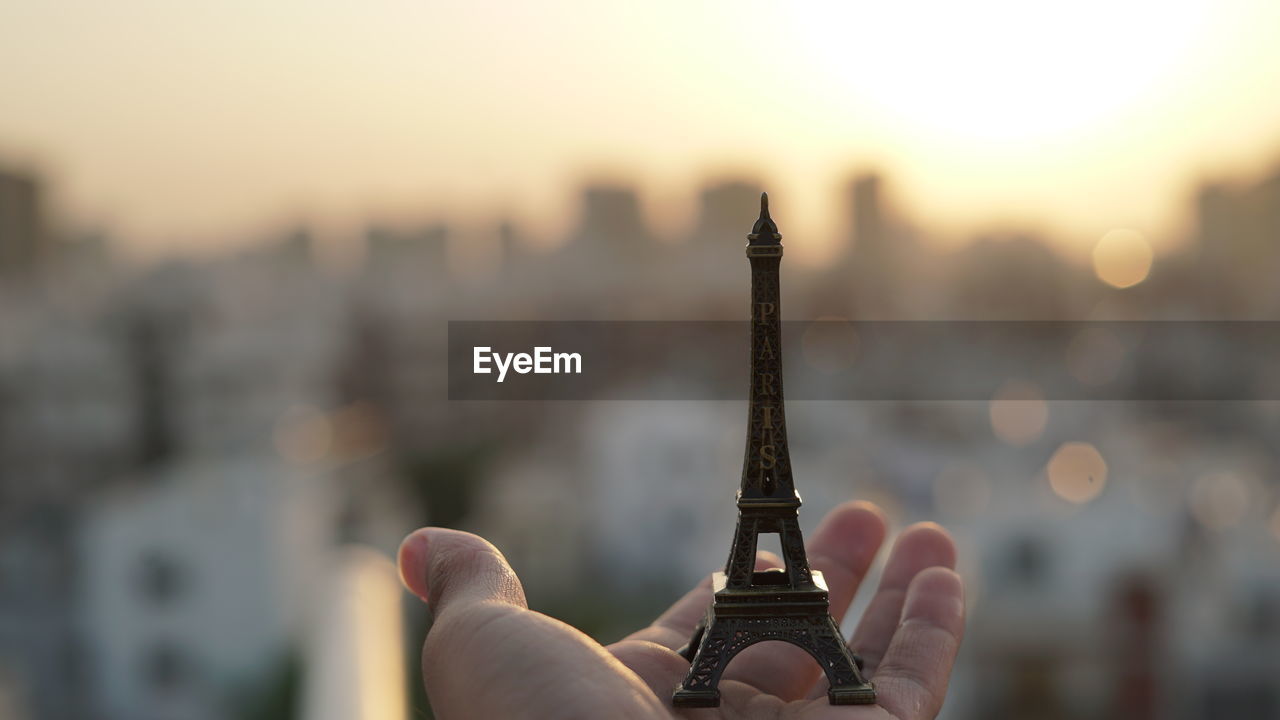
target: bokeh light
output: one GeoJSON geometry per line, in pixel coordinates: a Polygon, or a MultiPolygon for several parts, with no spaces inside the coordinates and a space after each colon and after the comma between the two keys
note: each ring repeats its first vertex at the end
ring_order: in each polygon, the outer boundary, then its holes
{"type": "Polygon", "coordinates": [[[1048,407],[1039,388],[1031,383],[1019,380],[1010,380],[1000,387],[989,404],[989,415],[992,428],[996,436],[1006,443],[1016,446],[1024,446],[1039,438],[1047,425],[1048,417],[1048,407]]]}
{"type": "Polygon", "coordinates": [[[1108,469],[1105,461],[1097,449],[1091,444],[1082,442],[1068,442],[1061,445],[1051,458],[1047,466],[1047,473],[1051,488],[1056,495],[1072,503],[1083,504],[1095,499],[1102,491],[1106,484],[1108,469]]]}
{"type": "Polygon", "coordinates": [[[378,410],[369,404],[361,402],[352,404],[334,412],[328,422],[332,435],[331,442],[333,454],[339,455],[344,460],[351,461],[374,454],[384,449],[387,444],[387,429],[384,420],[378,410]]]}
{"type": "Polygon", "coordinates": [[[1093,249],[1092,258],[1095,273],[1100,280],[1116,288],[1127,288],[1139,284],[1148,277],[1154,258],[1154,254],[1150,245],[1144,235],[1135,230],[1124,228],[1110,230],[1098,242],[1093,249]]]}

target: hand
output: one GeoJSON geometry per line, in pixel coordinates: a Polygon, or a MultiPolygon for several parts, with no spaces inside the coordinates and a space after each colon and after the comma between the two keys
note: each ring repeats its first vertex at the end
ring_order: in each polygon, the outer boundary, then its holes
{"type": "MultiPolygon", "coordinates": [[[[567,624],[528,609],[520,582],[498,550],[478,536],[452,530],[425,527],[406,537],[398,556],[405,587],[428,602],[435,615],[421,654],[424,680],[433,710],[440,720],[480,718],[570,720],[690,718],[829,720],[929,720],[939,712],[963,631],[963,587],[954,569],[956,550],[950,537],[937,525],[925,523],[906,528],[894,545],[873,599],[849,642],[877,687],[877,706],[830,706],[818,666],[805,651],[785,643],[762,643],[746,648],[729,664],[720,683],[721,706],[714,709],[672,709],[670,696],[690,667],[674,650],[685,644],[712,600],[709,577],[647,627],[606,648],[567,624]]],[[[867,503],[847,503],[830,513],[809,540],[808,555],[812,568],[823,572],[829,586],[831,613],[839,622],[886,535],[886,523],[879,509],[867,503]]],[[[757,564],[762,568],[782,566],[778,557],[763,552],[757,564]]]]}

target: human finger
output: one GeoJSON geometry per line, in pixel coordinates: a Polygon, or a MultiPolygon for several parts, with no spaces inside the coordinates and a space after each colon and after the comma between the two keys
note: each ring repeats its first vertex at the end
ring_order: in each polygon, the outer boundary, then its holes
{"type": "Polygon", "coordinates": [[[959,575],[949,568],[933,567],[922,572],[911,581],[903,607],[902,619],[874,676],[877,692],[877,703],[901,720],[932,720],[940,710],[963,633],[964,613],[963,587],[959,575]]]}
{"type": "Polygon", "coordinates": [[[955,569],[957,553],[954,542],[945,529],[934,523],[918,523],[909,527],[901,533],[891,550],[876,590],[850,639],[849,646],[862,658],[866,674],[873,675],[899,624],[908,587],[915,577],[931,566],[955,569]]]}
{"type": "Polygon", "coordinates": [[[518,578],[497,549],[476,535],[430,527],[411,534],[400,547],[400,570],[407,587],[429,603],[434,615],[422,651],[423,680],[436,717],[446,720],[453,718],[490,717],[515,718],[555,717],[567,714],[584,717],[658,717],[666,714],[664,706],[635,674],[591,638],[567,624],[527,609],[518,578]]]}

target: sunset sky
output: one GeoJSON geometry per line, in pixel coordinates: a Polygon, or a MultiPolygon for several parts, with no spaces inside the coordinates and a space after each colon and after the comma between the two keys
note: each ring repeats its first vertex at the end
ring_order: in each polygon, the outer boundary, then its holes
{"type": "Polygon", "coordinates": [[[432,217],[463,223],[504,215],[549,239],[568,228],[581,181],[594,177],[635,179],[655,224],[673,232],[688,222],[695,191],[708,178],[744,172],[766,178],[789,239],[831,237],[840,184],[856,169],[878,167],[907,214],[944,239],[959,240],[984,227],[1017,226],[1042,229],[1079,255],[1114,227],[1136,228],[1161,246],[1175,237],[1198,177],[1259,178],[1280,162],[1280,3],[1257,0],[1019,2],[1015,0],[860,2],[433,2],[402,0],[226,0],[198,3],[165,0],[17,0],[0,4],[0,163],[37,166],[49,178],[58,208],[76,222],[107,224],[135,255],[204,249],[307,218],[337,237],[375,216],[432,217]]]}

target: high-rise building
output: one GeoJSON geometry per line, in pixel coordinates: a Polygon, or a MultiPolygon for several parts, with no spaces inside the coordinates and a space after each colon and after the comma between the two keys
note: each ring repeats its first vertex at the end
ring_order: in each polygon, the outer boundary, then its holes
{"type": "Polygon", "coordinates": [[[850,220],[850,234],[851,248],[847,247],[833,266],[831,281],[836,287],[847,288],[847,296],[852,303],[855,316],[866,318],[884,318],[892,314],[893,309],[901,304],[899,296],[910,291],[900,283],[900,248],[895,246],[899,239],[890,230],[883,206],[881,179],[876,173],[865,173],[856,176],[849,184],[846,199],[850,220]]]}
{"type": "Polygon", "coordinates": [[[1255,184],[1240,186],[1205,184],[1196,196],[1196,242],[1200,280],[1196,293],[1202,308],[1214,315],[1240,319],[1248,317],[1271,318],[1280,295],[1274,288],[1275,273],[1280,270],[1280,246],[1274,241],[1280,229],[1280,172],[1255,184]]]}
{"type": "Polygon", "coordinates": [[[644,220],[638,196],[632,188],[602,184],[589,186],[583,190],[581,220],[570,241],[573,246],[586,244],[598,249],[613,253],[629,253],[646,248],[652,237],[644,220]]]}
{"type": "Polygon", "coordinates": [[[714,244],[723,252],[723,248],[742,243],[742,218],[750,218],[757,211],[762,187],[756,181],[735,179],[714,184],[704,188],[700,194],[699,214],[690,241],[701,243],[714,244]]]}
{"type": "Polygon", "coordinates": [[[853,237],[855,257],[869,264],[879,264],[887,252],[883,212],[881,205],[881,180],[877,174],[864,174],[857,177],[852,181],[850,190],[853,215],[853,237]]]}

